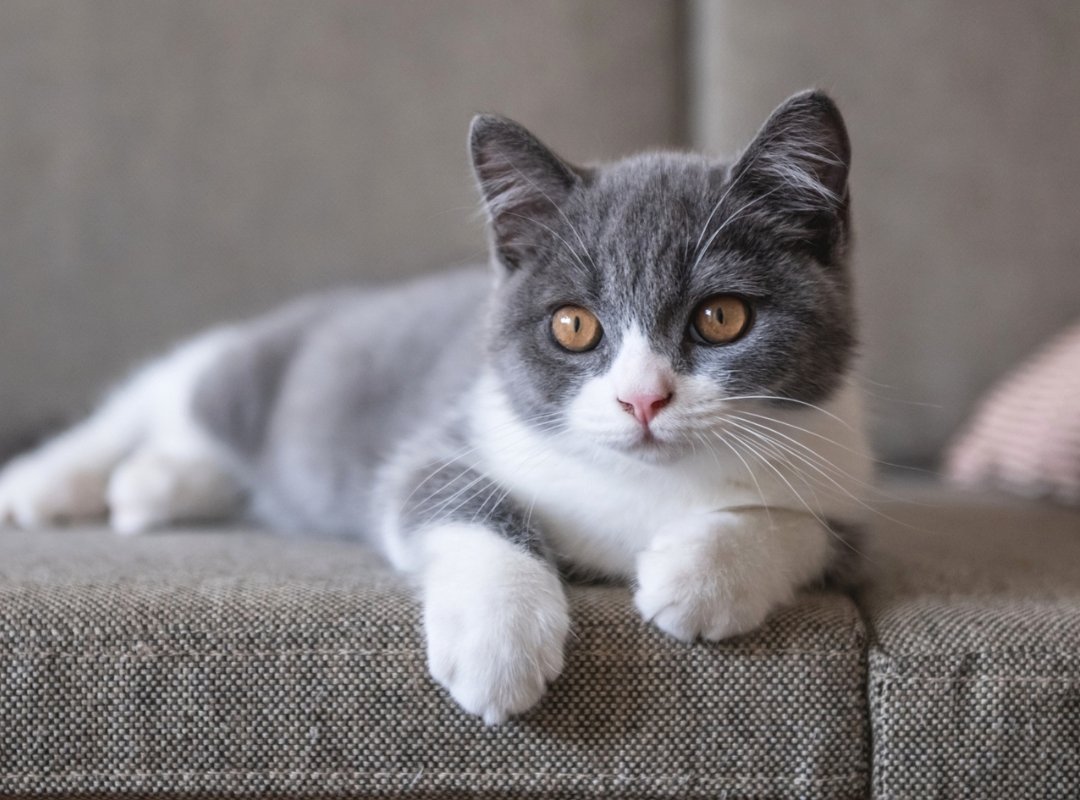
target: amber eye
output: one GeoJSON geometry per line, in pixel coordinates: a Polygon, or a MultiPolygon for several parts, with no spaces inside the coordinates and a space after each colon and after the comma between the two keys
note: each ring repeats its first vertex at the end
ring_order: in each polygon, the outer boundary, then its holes
{"type": "Polygon", "coordinates": [[[575,352],[581,352],[593,349],[599,342],[603,334],[602,325],[593,313],[582,307],[573,305],[567,305],[558,309],[552,317],[552,331],[558,343],[568,350],[575,352]]]}
{"type": "Polygon", "coordinates": [[[723,344],[735,341],[747,328],[750,321],[750,311],[746,302],[735,296],[722,294],[711,297],[698,306],[693,316],[692,322],[695,332],[706,342],[712,344],[723,344]]]}

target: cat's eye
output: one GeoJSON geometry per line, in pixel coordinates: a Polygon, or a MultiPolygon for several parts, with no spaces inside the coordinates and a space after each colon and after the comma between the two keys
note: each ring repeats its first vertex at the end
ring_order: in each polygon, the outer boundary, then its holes
{"type": "Polygon", "coordinates": [[[587,309],[574,305],[567,305],[560,308],[554,313],[551,323],[553,335],[562,347],[573,352],[583,352],[595,348],[602,337],[603,329],[597,317],[587,309]]]}
{"type": "Polygon", "coordinates": [[[704,342],[711,344],[725,344],[733,341],[745,332],[750,322],[750,309],[746,302],[737,296],[720,293],[709,298],[699,305],[693,314],[692,323],[693,329],[704,342]]]}

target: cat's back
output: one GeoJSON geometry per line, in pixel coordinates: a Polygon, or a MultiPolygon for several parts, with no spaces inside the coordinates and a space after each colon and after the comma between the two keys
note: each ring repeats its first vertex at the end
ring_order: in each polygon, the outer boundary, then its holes
{"type": "Polygon", "coordinates": [[[212,434],[249,465],[257,483],[275,498],[275,509],[264,514],[288,525],[317,523],[314,527],[340,529],[341,516],[356,513],[355,500],[395,443],[427,415],[467,389],[480,369],[481,341],[491,276],[483,267],[471,267],[388,286],[342,290],[304,298],[238,327],[229,342],[204,374],[195,393],[195,413],[212,434]]]}

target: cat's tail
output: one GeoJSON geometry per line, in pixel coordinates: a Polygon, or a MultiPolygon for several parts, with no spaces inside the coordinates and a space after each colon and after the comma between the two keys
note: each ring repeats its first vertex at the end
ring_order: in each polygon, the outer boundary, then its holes
{"type": "Polygon", "coordinates": [[[192,400],[201,376],[238,335],[235,328],[220,328],[201,335],[139,370],[125,383],[120,385],[90,417],[32,451],[15,459],[0,472],[0,523],[11,522],[27,529],[109,516],[111,525],[122,533],[134,533],[169,521],[226,516],[237,508],[241,493],[239,482],[214,442],[193,417],[192,400]]]}

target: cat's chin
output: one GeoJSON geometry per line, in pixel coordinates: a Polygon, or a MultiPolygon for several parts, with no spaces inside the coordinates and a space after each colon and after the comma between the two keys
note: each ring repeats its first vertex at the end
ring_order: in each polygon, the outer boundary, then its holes
{"type": "Polygon", "coordinates": [[[672,441],[660,436],[648,434],[631,437],[621,438],[617,440],[608,439],[597,443],[600,447],[624,457],[650,464],[661,464],[675,461],[682,457],[689,449],[683,441],[672,441]]]}
{"type": "Polygon", "coordinates": [[[666,464],[677,460],[683,456],[685,449],[681,446],[653,440],[652,442],[644,443],[624,451],[624,454],[648,464],[666,464]]]}

